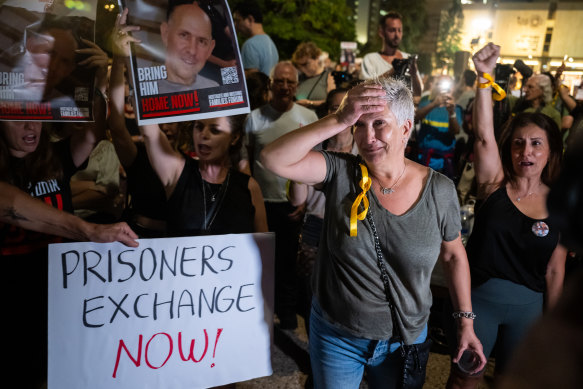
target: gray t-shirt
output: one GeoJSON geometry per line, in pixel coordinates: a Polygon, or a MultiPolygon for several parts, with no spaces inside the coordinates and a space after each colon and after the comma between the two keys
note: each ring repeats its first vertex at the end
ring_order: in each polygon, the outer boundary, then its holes
{"type": "MultiPolygon", "coordinates": [[[[328,320],[335,325],[359,337],[371,339],[390,339],[393,335],[392,320],[378,266],[372,232],[368,220],[358,221],[358,235],[350,238],[349,232],[351,207],[358,194],[362,191],[358,185],[361,177],[359,158],[349,154],[322,151],[328,168],[323,188],[326,198],[324,229],[312,280],[314,292],[328,320]]],[[[428,320],[432,301],[430,289],[430,277],[439,255],[442,241],[451,241],[458,237],[461,226],[458,200],[453,182],[440,173],[431,170],[419,201],[405,214],[398,216],[391,214],[381,205],[372,190],[367,192],[391,284],[391,294],[398,316],[397,321],[406,344],[410,344],[419,336],[428,320]]]]}

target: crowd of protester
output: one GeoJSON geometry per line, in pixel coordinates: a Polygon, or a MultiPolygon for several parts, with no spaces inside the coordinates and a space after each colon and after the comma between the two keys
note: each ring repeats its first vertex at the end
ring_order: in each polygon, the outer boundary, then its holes
{"type": "MultiPolygon", "coordinates": [[[[452,359],[448,388],[475,388],[483,376],[486,359],[494,356],[497,374],[502,378],[517,348],[537,319],[559,304],[564,281],[581,267],[581,249],[560,241],[563,233],[550,217],[545,203],[563,165],[562,156],[582,137],[582,93],[561,83],[564,65],[553,74],[544,73],[522,78],[522,90],[506,90],[506,101],[492,101],[499,47],[490,43],[474,55],[472,67],[452,76],[418,73],[415,56],[400,51],[402,19],[392,11],[380,20],[381,52],[368,54],[349,74],[325,62],[325,53],[312,42],[301,42],[289,60],[281,60],[272,41],[263,29],[261,10],[249,1],[233,10],[236,30],[246,40],[241,52],[252,113],[186,122],[137,126],[128,101],[127,57],[136,27],[126,24],[128,10],[119,15],[112,33],[112,59],[94,43],[90,47],[93,58],[85,65],[97,68],[96,122],[76,125],[33,122],[0,122],[0,250],[9,274],[24,262],[31,265],[34,289],[11,283],[7,287],[37,305],[21,314],[37,327],[28,335],[29,347],[13,346],[27,354],[15,358],[30,360],[29,379],[37,388],[46,378],[46,349],[33,346],[46,344],[46,314],[47,244],[65,240],[118,241],[134,247],[138,238],[275,231],[275,324],[284,330],[297,328],[297,314],[305,317],[315,388],[358,387],[365,371],[370,387],[422,387],[432,334],[429,322],[433,302],[431,274],[436,263],[443,268],[451,302],[444,307],[443,325],[452,359]],[[467,245],[461,234],[460,206],[470,204],[475,220],[467,245]],[[461,371],[457,364],[466,350],[473,350],[476,363],[469,373],[461,371]],[[41,192],[46,185],[60,188],[48,197],[41,192]],[[406,61],[406,76],[397,70],[398,61],[406,61]],[[335,70],[346,74],[342,79],[333,76],[335,70]]],[[[13,323],[14,333],[25,330],[13,323]]]]}

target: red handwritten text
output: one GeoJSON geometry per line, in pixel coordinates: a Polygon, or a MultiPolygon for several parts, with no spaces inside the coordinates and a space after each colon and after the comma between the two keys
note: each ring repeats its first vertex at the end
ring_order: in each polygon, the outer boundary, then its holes
{"type": "MultiPolygon", "coordinates": [[[[158,369],[162,367],[166,364],[173,354],[174,348],[174,342],[171,335],[165,332],[161,332],[151,336],[144,348],[143,345],[143,336],[141,333],[138,338],[138,345],[137,350],[134,350],[134,355],[128,348],[124,340],[120,339],[119,341],[115,365],[112,377],[116,378],[122,355],[122,351],[128,356],[131,361],[136,367],[140,367],[142,363],[142,355],[146,365],[151,369],[158,369]],[[167,351],[165,351],[165,355],[149,355],[154,351],[150,351],[150,344],[157,338],[165,338],[168,343],[167,351]],[[153,358],[155,360],[164,358],[162,363],[157,366],[150,362],[153,358]]],[[[188,355],[185,355],[183,345],[182,336],[182,332],[178,332],[177,345],[180,359],[184,362],[192,361],[194,363],[198,363],[202,361],[207,354],[209,343],[209,337],[206,329],[204,329],[204,346],[201,354],[198,359],[194,356],[195,339],[191,339],[188,351],[188,355]]],[[[218,341],[223,329],[218,327],[216,334],[215,343],[212,357],[215,357],[218,341]]],[[[216,366],[212,362],[211,367],[216,366]]],[[[164,340],[156,340],[159,342],[164,340]]]]}

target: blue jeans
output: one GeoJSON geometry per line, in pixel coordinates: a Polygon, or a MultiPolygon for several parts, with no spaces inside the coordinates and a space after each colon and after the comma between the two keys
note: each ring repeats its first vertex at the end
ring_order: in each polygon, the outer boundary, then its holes
{"type": "MultiPolygon", "coordinates": [[[[400,347],[400,343],[390,339],[386,340],[375,340],[357,337],[332,325],[324,318],[320,307],[315,298],[312,303],[309,344],[312,370],[315,388],[346,389],[354,389],[359,387],[365,369],[366,369],[369,388],[395,388],[402,373],[402,358],[400,352],[394,352],[400,347]]],[[[415,340],[414,344],[423,343],[427,336],[427,324],[419,337],[415,340]]]]}

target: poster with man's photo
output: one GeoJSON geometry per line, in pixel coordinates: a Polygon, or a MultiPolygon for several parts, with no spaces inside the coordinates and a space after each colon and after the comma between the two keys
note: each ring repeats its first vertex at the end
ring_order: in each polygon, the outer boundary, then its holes
{"type": "Polygon", "coordinates": [[[78,49],[91,48],[90,44],[94,41],[97,0],[88,0],[81,2],[74,2],[63,0],[8,0],[0,2],[0,19],[3,23],[0,32],[0,120],[55,121],[93,121],[92,106],[94,91],[95,66],[84,62],[88,55],[79,53],[78,49]]]}
{"type": "Polygon", "coordinates": [[[340,60],[340,64],[342,68],[342,71],[349,72],[353,72],[355,68],[355,61],[357,46],[357,42],[341,42],[340,45],[341,51],[340,60]]]}
{"type": "Polygon", "coordinates": [[[249,106],[244,74],[234,27],[229,8],[226,0],[125,0],[123,5],[129,9],[128,24],[139,26],[140,30],[131,33],[141,43],[132,44],[131,59],[132,86],[135,99],[136,117],[139,124],[165,123],[249,113],[249,106]]]}

